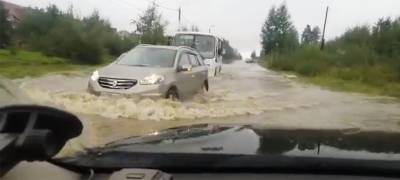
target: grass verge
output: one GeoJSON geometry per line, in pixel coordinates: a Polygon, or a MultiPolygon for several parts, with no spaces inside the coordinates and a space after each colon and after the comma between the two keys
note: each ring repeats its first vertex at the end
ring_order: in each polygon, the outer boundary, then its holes
{"type": "MultiPolygon", "coordinates": [[[[88,73],[99,67],[103,66],[106,64],[94,65],[86,65],[78,64],[74,63],[70,60],[62,58],[45,56],[41,53],[37,52],[23,51],[18,51],[18,53],[14,55],[7,50],[0,49],[0,75],[11,79],[22,78],[27,76],[32,77],[36,77],[51,73],[64,74],[64,75],[73,74],[76,72],[84,73],[88,73]]],[[[109,56],[107,59],[111,59],[109,56]]],[[[105,62],[110,62],[109,60],[105,62]]]]}
{"type": "Polygon", "coordinates": [[[390,96],[400,98],[400,64],[397,57],[387,56],[376,53],[367,46],[345,46],[340,50],[329,49],[322,51],[315,47],[311,46],[301,47],[290,53],[267,56],[263,65],[268,67],[274,70],[290,72],[297,75],[308,82],[335,90],[356,92],[368,94],[390,96]]]}
{"type": "Polygon", "coordinates": [[[344,80],[335,76],[331,76],[328,74],[322,74],[318,76],[311,76],[313,77],[303,75],[299,73],[292,71],[282,70],[274,68],[268,67],[268,63],[264,62],[260,63],[260,65],[278,72],[287,73],[293,74],[297,76],[299,81],[303,83],[309,83],[315,85],[321,86],[321,87],[336,91],[361,93],[371,95],[391,96],[392,97],[400,98],[400,83],[394,82],[386,83],[380,86],[368,84],[358,80],[344,80]]]}
{"type": "Polygon", "coordinates": [[[301,76],[301,80],[333,90],[337,91],[354,92],[362,93],[370,95],[379,95],[395,97],[400,98],[400,84],[398,83],[390,83],[386,84],[381,87],[379,87],[372,85],[367,84],[357,81],[348,80],[344,80],[332,77],[320,76],[322,77],[307,77],[301,76]]]}

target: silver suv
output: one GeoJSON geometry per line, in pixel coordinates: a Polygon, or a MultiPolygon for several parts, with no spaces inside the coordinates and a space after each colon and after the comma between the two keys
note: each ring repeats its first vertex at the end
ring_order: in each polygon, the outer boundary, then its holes
{"type": "Polygon", "coordinates": [[[199,53],[193,49],[186,47],[156,46],[150,45],[140,45],[123,54],[114,62],[105,67],[93,72],[89,80],[88,87],[88,92],[97,95],[104,94],[135,94],[148,97],[163,97],[173,99],[178,99],[194,93],[202,89],[207,90],[209,86],[208,81],[208,69],[199,53]]]}

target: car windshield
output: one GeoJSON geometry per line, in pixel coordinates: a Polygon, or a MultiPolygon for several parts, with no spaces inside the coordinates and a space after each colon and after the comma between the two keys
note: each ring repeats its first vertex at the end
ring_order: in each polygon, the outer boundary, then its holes
{"type": "Polygon", "coordinates": [[[215,51],[216,47],[215,38],[211,36],[201,35],[183,34],[179,34],[175,36],[174,43],[175,46],[186,46],[195,48],[204,58],[210,59],[214,57],[215,55],[215,51]]]}
{"type": "MultiPolygon", "coordinates": [[[[338,158],[334,154],[346,157],[367,157],[358,154],[373,149],[375,159],[392,157],[389,153],[400,154],[393,140],[400,136],[400,0],[273,0],[234,1],[227,0],[0,0],[0,107],[12,104],[29,104],[48,106],[67,111],[79,117],[84,127],[80,135],[68,141],[57,157],[79,157],[103,150],[109,152],[173,153],[184,154],[257,154],[276,151],[289,156],[300,152],[304,155],[330,153],[330,158],[338,158]],[[282,138],[267,139],[273,135],[269,130],[290,130],[290,141],[285,133],[274,133],[282,138]],[[387,151],[378,151],[381,143],[386,146],[393,144],[387,151]],[[353,144],[339,154],[336,149],[353,144]],[[313,130],[312,138],[307,133],[296,131],[313,130]]],[[[0,121],[0,134],[4,132],[0,121]]]]}
{"type": "Polygon", "coordinates": [[[154,48],[138,47],[120,56],[117,61],[116,64],[122,65],[135,66],[161,67],[173,67],[177,51],[175,50],[168,49],[154,48]]]}

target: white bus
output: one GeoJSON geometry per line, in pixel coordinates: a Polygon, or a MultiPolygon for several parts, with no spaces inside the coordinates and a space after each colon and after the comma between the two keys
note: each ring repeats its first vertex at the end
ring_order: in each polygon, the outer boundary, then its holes
{"type": "Polygon", "coordinates": [[[209,68],[209,76],[217,76],[221,72],[222,68],[222,50],[223,52],[222,44],[222,40],[216,36],[208,33],[190,32],[177,32],[174,37],[172,43],[173,46],[188,46],[193,48],[197,50],[201,55],[204,59],[205,64],[207,64],[209,68]]]}

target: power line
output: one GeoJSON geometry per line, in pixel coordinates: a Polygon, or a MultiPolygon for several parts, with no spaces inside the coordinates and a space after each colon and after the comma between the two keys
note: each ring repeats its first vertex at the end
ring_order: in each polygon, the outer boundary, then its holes
{"type": "Polygon", "coordinates": [[[141,12],[142,13],[146,12],[145,11],[145,10],[142,9],[137,6],[138,5],[133,4],[129,1],[123,0],[119,0],[121,1],[116,1],[122,3],[123,3],[141,12]]]}
{"type": "Polygon", "coordinates": [[[155,5],[158,7],[159,7],[163,8],[167,10],[175,11],[179,11],[179,9],[170,8],[168,7],[157,4],[155,5]]]}
{"type": "Polygon", "coordinates": [[[162,5],[161,5],[154,0],[155,1],[151,0],[144,0],[150,3],[154,4],[158,7],[164,8],[164,9],[172,11],[179,11],[179,9],[172,8],[162,5]]]}

